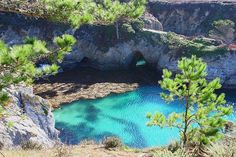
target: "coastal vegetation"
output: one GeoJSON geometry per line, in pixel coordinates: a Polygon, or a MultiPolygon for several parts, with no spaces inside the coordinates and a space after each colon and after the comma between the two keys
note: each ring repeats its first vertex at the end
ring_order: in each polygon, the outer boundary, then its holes
{"type": "MultiPolygon", "coordinates": [[[[13,42],[0,38],[0,131],[0,155],[8,157],[17,156],[21,157],[34,156],[64,157],[75,156],[120,156],[127,157],[131,156],[150,157],[233,157],[236,153],[236,126],[229,119],[235,109],[232,104],[227,103],[225,94],[220,92],[222,77],[224,85],[228,83],[236,84],[234,67],[227,66],[236,64],[234,60],[235,25],[234,21],[227,19],[213,21],[211,30],[207,29],[205,37],[198,35],[185,36],[179,33],[166,30],[154,30],[158,27],[162,28],[161,22],[154,16],[145,21],[144,12],[149,12],[150,6],[146,9],[147,0],[26,0],[1,0],[0,5],[0,11],[4,14],[20,14],[27,17],[43,20],[47,20],[48,24],[59,25],[67,30],[42,34],[42,39],[35,36],[35,34],[40,34],[40,27],[35,24],[30,35],[26,30],[20,30],[0,24],[0,36],[9,30],[17,30],[25,39],[21,41],[13,42]],[[63,103],[68,103],[81,99],[88,99],[68,105],[69,107],[56,110],[63,103]],[[148,113],[146,117],[149,121],[145,127],[145,114],[147,108],[154,113],[148,113]],[[221,67],[222,61],[226,55],[229,61],[221,67]],[[170,134],[177,132],[180,138],[173,138],[170,134]],[[176,108],[164,108],[168,105],[176,105],[176,108]],[[149,21],[150,28],[143,29],[149,21]],[[169,144],[170,140],[162,140],[167,137],[174,141],[169,144]],[[93,137],[95,141],[82,140],[93,137]],[[153,106],[157,107],[157,112],[151,110],[153,106]],[[72,63],[66,64],[75,58],[78,59],[72,63]],[[152,84],[147,88],[141,88],[147,84],[152,84]],[[84,77],[82,81],[77,81],[80,76],[84,77]],[[150,139],[158,134],[157,140],[150,139]],[[51,111],[51,107],[54,107],[54,117],[51,111]],[[162,93],[157,98],[153,94],[162,93]],[[143,148],[153,146],[155,142],[155,148],[143,148]],[[173,128],[175,132],[165,129],[173,128]],[[126,93],[124,92],[135,90],[135,92],[126,93]],[[100,99],[111,94],[111,97],[100,99]],[[121,95],[120,100],[115,93],[121,95]],[[58,128],[62,136],[58,136],[58,128]],[[156,140],[161,144],[156,146],[156,140]],[[98,69],[104,70],[101,74],[98,69]],[[125,73],[122,68],[127,68],[125,73]],[[160,89],[157,84],[159,79],[160,89]],[[144,127],[151,130],[145,131],[144,127]],[[33,91],[33,87],[39,89],[33,91]],[[139,121],[140,127],[135,121],[139,121]],[[85,36],[80,38],[81,33],[85,36]],[[147,136],[151,136],[147,141],[147,136]]],[[[163,14],[170,16],[174,16],[172,24],[177,24],[179,13],[163,14]]],[[[16,33],[8,38],[17,38],[16,33]]],[[[192,25],[204,23],[200,20],[192,25]]],[[[45,26],[46,30],[51,30],[45,26]]]]}
{"type": "MultiPolygon", "coordinates": [[[[118,1],[107,0],[102,2],[96,2],[92,0],[86,1],[62,0],[63,1],[51,0],[42,0],[33,5],[24,1],[18,0],[13,0],[9,2],[4,1],[0,3],[4,10],[5,11],[22,13],[31,16],[50,19],[54,21],[58,21],[71,24],[73,27],[78,28],[83,24],[104,25],[108,25],[121,20],[134,19],[138,18],[144,13],[146,0],[132,0],[127,3],[122,3],[118,1]],[[34,12],[37,7],[41,8],[41,11],[34,12]]],[[[54,42],[58,47],[54,50],[47,50],[45,41],[41,41],[34,38],[27,38],[24,45],[15,45],[10,48],[2,41],[0,41],[0,66],[1,64],[0,75],[0,112],[1,118],[5,113],[4,106],[6,106],[9,99],[7,94],[2,90],[12,84],[17,84],[21,82],[32,83],[33,80],[43,76],[43,75],[56,74],[59,68],[57,64],[62,61],[65,55],[72,50],[72,46],[77,42],[73,36],[64,34],[62,37],[56,37],[54,42]],[[50,64],[42,67],[38,67],[37,64],[41,59],[47,59],[50,64]]],[[[119,38],[118,33],[116,38],[119,38]]]]}
{"type": "Polygon", "coordinates": [[[221,46],[218,44],[215,45],[215,44],[211,42],[206,39],[197,38],[193,39],[189,39],[182,37],[182,36],[172,32],[168,32],[166,36],[162,35],[161,39],[163,43],[166,43],[170,49],[179,49],[181,50],[179,55],[190,57],[192,56],[190,55],[196,55],[197,57],[210,56],[222,55],[226,53],[227,51],[227,47],[225,46],[221,46]]]}
{"type": "Polygon", "coordinates": [[[234,38],[235,27],[235,23],[233,21],[226,19],[224,20],[220,20],[214,21],[212,25],[213,25],[213,29],[209,31],[209,36],[212,38],[220,40],[224,42],[224,43],[231,44],[233,42],[234,38]]]}
{"type": "Polygon", "coordinates": [[[46,48],[46,43],[42,41],[32,38],[28,38],[25,40],[25,44],[20,45],[16,45],[9,47],[2,41],[0,41],[0,72],[0,117],[6,116],[5,109],[4,109],[8,104],[9,98],[4,88],[9,87],[7,86],[18,84],[23,82],[27,84],[33,83],[33,80],[42,77],[43,75],[47,75],[56,74],[59,68],[58,65],[62,60],[64,56],[72,50],[72,46],[74,45],[76,41],[74,37],[70,35],[64,35],[61,37],[56,37],[54,41],[57,48],[50,50],[46,48]],[[43,59],[47,59],[49,64],[47,64],[41,67],[36,64],[43,59]]]}
{"type": "Polygon", "coordinates": [[[221,79],[217,78],[208,83],[206,79],[207,74],[206,71],[207,65],[200,59],[196,58],[196,56],[192,56],[191,58],[182,58],[178,63],[178,67],[181,72],[173,77],[172,72],[165,69],[163,71],[163,79],[159,82],[162,88],[168,91],[168,93],[161,93],[161,97],[169,103],[177,99],[184,102],[185,108],[185,112],[181,113],[176,113],[174,112],[167,116],[167,117],[161,113],[156,112],[153,116],[150,112],[147,116],[150,120],[147,124],[148,126],[173,127],[178,127],[181,137],[181,143],[185,148],[192,145],[200,148],[205,145],[209,145],[211,142],[215,142],[222,138],[222,134],[221,131],[223,130],[226,123],[224,116],[230,115],[234,111],[231,105],[226,106],[225,94],[216,95],[215,91],[221,88],[220,80],[221,79]]]}

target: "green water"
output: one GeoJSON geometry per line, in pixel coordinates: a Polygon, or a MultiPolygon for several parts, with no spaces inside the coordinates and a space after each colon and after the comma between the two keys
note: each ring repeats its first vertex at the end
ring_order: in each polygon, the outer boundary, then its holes
{"type": "MultiPolygon", "coordinates": [[[[147,86],[138,89],[132,92],[124,93],[126,94],[112,95],[101,99],[91,100],[81,100],[64,106],[60,109],[56,110],[54,113],[56,121],[56,126],[60,131],[60,137],[63,142],[71,144],[77,144],[84,139],[91,139],[99,141],[105,137],[115,135],[122,139],[124,143],[130,146],[140,148],[154,146],[161,146],[169,144],[172,141],[179,139],[178,130],[176,129],[153,127],[148,127],[145,125],[147,121],[145,116],[147,112],[153,112],[158,111],[167,115],[174,111],[177,112],[182,112],[184,109],[182,104],[177,101],[168,105],[160,98],[159,93],[163,91],[159,87],[147,86]]],[[[236,113],[227,118],[236,122],[236,113]]],[[[236,101],[230,92],[229,101],[236,101]]]]}

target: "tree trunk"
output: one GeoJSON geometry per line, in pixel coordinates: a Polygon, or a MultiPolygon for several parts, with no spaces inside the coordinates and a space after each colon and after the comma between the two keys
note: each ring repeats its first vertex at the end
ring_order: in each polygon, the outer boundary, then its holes
{"type": "Polygon", "coordinates": [[[185,115],[184,120],[185,118],[184,126],[185,124],[183,134],[183,144],[185,147],[188,141],[188,137],[187,133],[188,127],[188,123],[189,121],[188,116],[189,104],[190,106],[189,101],[189,97],[190,83],[192,82],[188,82],[187,85],[188,94],[187,94],[186,98],[185,115]]]}
{"type": "Polygon", "coordinates": [[[115,25],[116,29],[116,35],[117,39],[121,38],[119,36],[119,25],[118,20],[115,25]]]}
{"type": "Polygon", "coordinates": [[[187,135],[187,131],[188,127],[187,129],[188,125],[188,117],[187,117],[189,105],[188,102],[188,98],[186,99],[186,103],[185,118],[185,123],[184,121],[185,125],[184,123],[185,127],[184,125],[183,138],[183,145],[186,146],[188,139],[187,135]]]}

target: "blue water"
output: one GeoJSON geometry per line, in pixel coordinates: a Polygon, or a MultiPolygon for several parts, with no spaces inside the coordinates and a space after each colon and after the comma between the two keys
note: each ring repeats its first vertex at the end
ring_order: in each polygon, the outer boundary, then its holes
{"type": "MultiPolygon", "coordinates": [[[[103,139],[106,136],[117,136],[122,139],[123,142],[129,146],[140,148],[154,146],[161,146],[169,144],[172,141],[179,139],[179,133],[177,129],[153,127],[148,127],[145,125],[148,121],[145,116],[149,112],[153,113],[157,111],[167,115],[173,112],[182,112],[184,109],[182,104],[177,101],[167,105],[160,97],[161,88],[152,86],[147,86],[138,89],[132,92],[124,93],[126,94],[112,95],[101,99],[91,100],[82,100],[66,105],[62,106],[62,108],[54,111],[56,122],[56,126],[61,132],[60,137],[62,141],[71,144],[77,144],[84,139],[91,139],[99,141],[103,139]]],[[[231,91],[227,99],[231,102],[236,102],[236,98],[233,97],[233,93],[231,91]]],[[[236,123],[236,112],[228,118],[236,123]]]]}

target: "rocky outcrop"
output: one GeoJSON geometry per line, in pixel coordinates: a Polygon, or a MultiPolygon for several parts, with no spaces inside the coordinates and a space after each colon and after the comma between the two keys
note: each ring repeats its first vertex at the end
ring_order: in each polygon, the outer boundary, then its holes
{"type": "MultiPolygon", "coordinates": [[[[160,71],[164,68],[168,68],[176,72],[176,66],[177,60],[181,57],[180,52],[184,50],[180,49],[182,48],[170,49],[167,44],[162,42],[162,36],[165,36],[166,32],[152,30],[148,30],[138,33],[133,37],[123,41],[117,42],[110,42],[111,37],[105,35],[96,27],[91,27],[85,26],[78,30],[74,30],[65,25],[52,23],[42,20],[37,20],[18,15],[12,14],[1,13],[0,19],[1,23],[0,30],[0,38],[10,45],[22,43],[23,39],[28,36],[34,36],[47,41],[49,46],[54,36],[60,35],[66,33],[72,34],[78,39],[78,43],[74,48],[72,53],[66,57],[62,64],[62,67],[69,68],[80,65],[90,66],[101,70],[124,69],[134,66],[140,56],[151,66],[160,71]]],[[[161,21],[164,29],[190,35],[203,34],[207,32],[203,24],[206,23],[205,12],[203,15],[201,10],[193,15],[195,3],[190,5],[179,3],[160,3],[159,6],[167,6],[160,9],[153,6],[157,3],[155,2],[150,2],[149,10],[161,21]],[[178,8],[182,8],[183,12],[184,13],[178,14],[178,8]],[[156,15],[155,8],[161,13],[159,16],[156,15]],[[177,22],[173,24],[175,18],[177,22]],[[172,30],[172,26],[177,29],[172,30]],[[179,15],[179,19],[175,17],[179,15]]],[[[209,79],[220,77],[225,88],[236,88],[236,54],[234,50],[223,54],[205,55],[201,57],[208,63],[208,69],[209,79]]],[[[230,8],[234,8],[234,4],[225,5],[216,3],[212,6],[220,6],[224,11],[226,7],[227,12],[222,12],[222,10],[217,10],[223,15],[233,15],[229,18],[235,21],[234,14],[232,13],[230,8]]],[[[147,19],[150,23],[150,28],[161,28],[157,20],[151,16],[147,19]]],[[[214,45],[220,43],[210,39],[204,39],[214,45]]],[[[206,4],[202,4],[196,3],[196,6],[206,8],[206,4]]],[[[111,30],[103,30],[103,32],[108,32],[111,30]]],[[[214,12],[210,13],[213,17],[214,12]]]]}
{"type": "Polygon", "coordinates": [[[213,21],[221,19],[230,19],[236,23],[236,16],[235,12],[236,8],[236,4],[235,0],[177,0],[173,1],[161,0],[151,0],[148,5],[151,13],[162,23],[164,31],[170,31],[189,36],[204,35],[208,35],[209,31],[212,27],[213,21]]]}
{"type": "Polygon", "coordinates": [[[11,87],[6,90],[10,97],[10,102],[6,109],[6,115],[0,122],[0,141],[1,145],[5,148],[10,148],[20,146],[27,143],[33,143],[46,148],[54,146],[56,140],[58,140],[58,132],[55,128],[55,124],[53,116],[51,110],[50,106],[47,100],[45,100],[38,96],[34,95],[32,87],[26,87],[22,86],[20,87],[11,87]]]}
{"type": "Polygon", "coordinates": [[[236,124],[234,122],[230,121],[228,121],[225,125],[225,134],[230,137],[236,138],[236,124]]]}
{"type": "Polygon", "coordinates": [[[142,18],[144,22],[144,26],[146,29],[150,29],[163,31],[163,27],[160,21],[155,17],[151,14],[147,12],[145,12],[142,18]]]}
{"type": "MultiPolygon", "coordinates": [[[[99,47],[89,42],[82,40],[78,42],[77,49],[79,53],[74,52],[70,55],[78,57],[70,62],[79,62],[83,60],[83,58],[88,58],[92,64],[90,66],[103,70],[112,69],[128,68],[134,66],[131,64],[136,63],[135,59],[137,55],[141,55],[146,62],[151,66],[155,68],[159,71],[162,71],[163,68],[168,68],[174,72],[178,72],[177,66],[177,62],[181,57],[180,52],[184,50],[181,48],[170,49],[167,44],[163,43],[162,38],[168,35],[164,32],[158,31],[145,31],[142,37],[122,43],[116,44],[115,46],[111,47],[105,52],[99,49],[99,47]]],[[[201,56],[208,66],[207,70],[208,74],[208,79],[211,80],[217,77],[221,79],[222,83],[225,88],[236,88],[236,55],[235,51],[231,51],[221,54],[205,55],[201,56]]],[[[217,41],[210,39],[206,38],[206,40],[214,45],[217,41]]]]}

